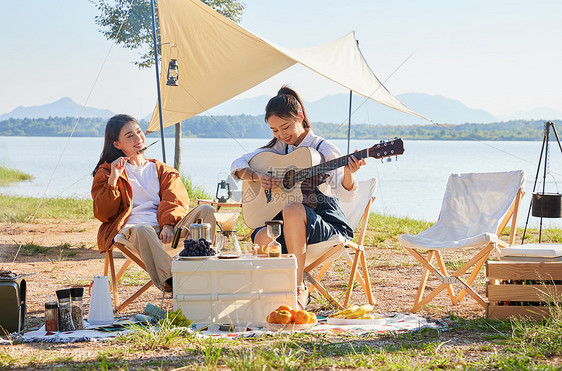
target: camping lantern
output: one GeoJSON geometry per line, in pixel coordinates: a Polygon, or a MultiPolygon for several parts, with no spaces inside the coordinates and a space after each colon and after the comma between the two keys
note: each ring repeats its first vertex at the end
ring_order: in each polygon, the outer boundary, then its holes
{"type": "Polygon", "coordinates": [[[218,201],[218,202],[223,203],[227,202],[231,195],[229,184],[229,183],[224,180],[221,180],[217,185],[216,193],[216,197],[218,201]]]}
{"type": "Polygon", "coordinates": [[[179,86],[178,79],[179,81],[179,76],[178,63],[176,59],[170,59],[169,64],[167,76],[167,81],[166,85],[171,86],[179,86]]]}

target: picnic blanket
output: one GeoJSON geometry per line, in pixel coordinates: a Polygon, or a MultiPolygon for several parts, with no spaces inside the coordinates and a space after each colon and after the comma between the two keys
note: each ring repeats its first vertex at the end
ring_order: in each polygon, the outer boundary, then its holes
{"type": "MultiPolygon", "coordinates": [[[[451,326],[449,322],[443,319],[435,320],[428,319],[416,314],[402,314],[393,313],[380,315],[384,318],[384,323],[377,325],[334,325],[328,324],[325,317],[319,317],[317,324],[307,327],[301,328],[301,331],[357,336],[365,336],[390,333],[401,333],[419,330],[423,328],[431,328],[439,330],[444,330],[451,326]]],[[[291,332],[291,330],[273,331],[265,327],[249,327],[245,329],[241,329],[236,327],[232,329],[221,330],[221,326],[217,325],[206,326],[200,325],[195,325],[191,327],[196,330],[198,336],[207,336],[237,338],[238,337],[252,337],[279,332],[291,332]]]]}
{"type": "MultiPolygon", "coordinates": [[[[85,328],[81,330],[62,332],[54,332],[46,331],[44,325],[37,330],[20,333],[14,333],[10,335],[11,341],[20,341],[26,343],[36,342],[55,343],[87,342],[90,341],[104,341],[115,338],[120,335],[123,335],[128,333],[134,331],[130,326],[139,322],[133,317],[124,317],[116,319],[112,324],[101,326],[94,326],[90,325],[85,321],[85,328]]],[[[4,340],[1,344],[7,342],[4,340]]]]}
{"type": "MultiPolygon", "coordinates": [[[[430,328],[440,330],[445,330],[449,327],[450,323],[444,319],[432,320],[416,314],[401,314],[394,313],[381,315],[385,322],[378,325],[332,325],[328,324],[325,317],[319,317],[317,324],[304,327],[298,330],[314,333],[327,333],[348,336],[370,336],[391,333],[401,333],[419,330],[423,328],[430,328]]],[[[37,330],[25,332],[20,334],[15,333],[11,335],[11,341],[63,343],[94,341],[106,341],[134,331],[132,324],[141,324],[133,317],[117,318],[111,325],[103,326],[88,326],[83,330],[64,332],[46,332],[43,326],[37,330]]],[[[231,327],[226,329],[219,325],[193,325],[188,329],[197,337],[216,337],[239,338],[257,337],[282,332],[290,332],[292,330],[274,331],[266,327],[231,327]]],[[[4,339],[0,344],[11,343],[4,339]]]]}

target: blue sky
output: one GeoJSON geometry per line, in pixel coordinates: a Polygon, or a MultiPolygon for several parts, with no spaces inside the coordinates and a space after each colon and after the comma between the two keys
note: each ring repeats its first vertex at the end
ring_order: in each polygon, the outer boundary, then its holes
{"type": "MultiPolygon", "coordinates": [[[[456,1],[392,1],[358,0],[350,1],[320,0],[245,0],[246,7],[241,25],[256,34],[283,46],[299,48],[321,45],[355,30],[364,54],[371,67],[393,94],[415,92],[439,95],[459,100],[470,107],[484,109],[495,115],[509,114],[538,107],[548,107],[562,111],[562,49],[559,44],[562,39],[562,2],[553,0],[501,1],[460,0],[456,1]]],[[[96,8],[88,0],[29,0],[5,2],[0,17],[4,31],[0,36],[2,51],[0,62],[0,113],[8,112],[20,105],[31,106],[53,102],[63,97],[70,97],[77,103],[143,117],[153,110],[156,94],[154,70],[139,70],[129,62],[137,58],[137,52],[113,47],[105,63],[111,44],[98,31],[94,21],[96,8]]],[[[246,93],[242,97],[274,94],[281,84],[288,83],[300,91],[305,100],[314,101],[326,95],[344,92],[343,88],[300,67],[293,67],[246,93]]]]}

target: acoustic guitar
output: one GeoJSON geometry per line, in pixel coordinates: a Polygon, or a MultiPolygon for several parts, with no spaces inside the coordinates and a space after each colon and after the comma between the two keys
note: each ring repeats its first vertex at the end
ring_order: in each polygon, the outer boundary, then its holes
{"type": "Polygon", "coordinates": [[[267,190],[262,188],[259,182],[244,181],[242,189],[242,213],[245,224],[250,228],[254,229],[264,225],[265,221],[271,220],[290,202],[304,203],[314,207],[314,192],[317,186],[323,182],[327,172],[347,165],[351,155],[360,160],[369,157],[382,158],[400,155],[404,152],[403,141],[398,138],[388,141],[383,141],[369,148],[325,162],[321,162],[321,154],[311,147],[300,147],[288,154],[282,155],[266,151],[258,153],[249,162],[250,168],[263,174],[268,173],[280,180],[280,186],[267,190]]]}

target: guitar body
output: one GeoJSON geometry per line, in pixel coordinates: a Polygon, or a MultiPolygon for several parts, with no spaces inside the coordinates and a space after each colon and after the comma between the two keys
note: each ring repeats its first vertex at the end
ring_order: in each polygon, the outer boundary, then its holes
{"type": "MultiPolygon", "coordinates": [[[[310,186],[310,182],[301,182],[294,185],[283,181],[281,187],[272,189],[269,198],[266,191],[261,186],[259,182],[244,181],[242,189],[242,214],[245,224],[250,228],[254,229],[264,225],[265,221],[272,220],[283,209],[285,205],[291,202],[297,202],[302,203],[305,197],[305,194],[314,190],[310,186]]],[[[300,147],[290,153],[285,155],[276,154],[268,151],[259,153],[252,158],[249,163],[252,169],[261,173],[271,172],[272,176],[282,179],[287,179],[296,170],[304,169],[321,163],[321,156],[315,149],[307,147],[300,147]]]]}
{"type": "Polygon", "coordinates": [[[327,172],[347,165],[351,156],[359,160],[371,157],[379,159],[401,155],[404,151],[403,142],[399,137],[385,142],[383,141],[363,150],[321,163],[322,158],[319,152],[312,148],[306,147],[300,147],[289,154],[283,155],[265,151],[257,154],[249,162],[250,168],[263,174],[269,173],[280,180],[280,187],[265,191],[258,182],[244,181],[242,191],[242,214],[246,225],[253,229],[263,226],[266,221],[271,220],[283,209],[286,204],[293,202],[303,203],[316,208],[316,197],[312,197],[317,186],[326,186],[322,183],[327,172]]]}

